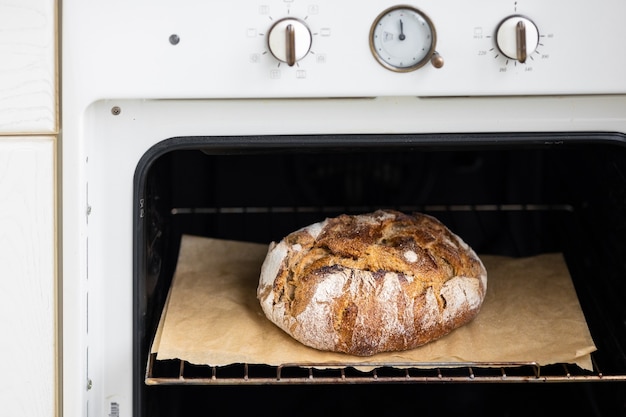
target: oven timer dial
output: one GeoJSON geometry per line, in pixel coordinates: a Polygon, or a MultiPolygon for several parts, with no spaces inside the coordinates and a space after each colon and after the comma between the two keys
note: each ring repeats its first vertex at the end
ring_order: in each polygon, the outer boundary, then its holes
{"type": "Polygon", "coordinates": [[[373,23],[370,30],[370,49],[374,57],[383,67],[396,72],[409,72],[420,68],[430,61],[437,68],[442,68],[444,59],[435,51],[436,43],[436,33],[432,21],[423,13],[419,10],[409,6],[394,6],[380,13],[373,23]]]}
{"type": "Polygon", "coordinates": [[[268,41],[268,47],[273,56],[280,61],[292,66],[298,61],[302,59],[309,53],[312,43],[312,36],[308,27],[302,20],[295,18],[285,18],[278,21],[270,28],[267,39],[268,41]]]}
{"type": "Polygon", "coordinates": [[[539,41],[539,32],[537,27],[534,22],[527,18],[519,15],[514,15],[506,18],[500,23],[496,31],[496,43],[501,52],[510,59],[515,59],[521,63],[525,63],[528,56],[533,53],[537,49],[539,41]]]}

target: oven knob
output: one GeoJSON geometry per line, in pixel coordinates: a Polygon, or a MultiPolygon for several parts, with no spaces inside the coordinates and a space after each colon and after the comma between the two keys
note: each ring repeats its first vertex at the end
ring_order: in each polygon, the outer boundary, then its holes
{"type": "Polygon", "coordinates": [[[273,56],[280,61],[292,66],[307,55],[310,50],[312,42],[312,36],[308,27],[302,20],[295,18],[285,18],[276,22],[271,28],[268,35],[268,47],[273,56]]]}
{"type": "Polygon", "coordinates": [[[528,56],[534,52],[537,48],[539,40],[539,32],[537,26],[528,18],[518,15],[506,17],[499,25],[496,32],[496,43],[501,52],[510,59],[515,59],[521,63],[525,63],[528,56]]]}

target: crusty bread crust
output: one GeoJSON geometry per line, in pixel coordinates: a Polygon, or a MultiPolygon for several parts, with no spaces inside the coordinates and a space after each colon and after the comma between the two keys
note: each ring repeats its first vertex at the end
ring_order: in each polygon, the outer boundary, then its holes
{"type": "Polygon", "coordinates": [[[472,248],[435,218],[421,213],[405,214],[397,211],[381,210],[371,213],[356,215],[342,215],[305,227],[290,234],[278,243],[272,242],[261,270],[257,296],[268,319],[303,344],[321,350],[367,356],[378,353],[411,349],[432,341],[469,322],[478,314],[486,293],[487,273],[483,264],[472,248]]]}

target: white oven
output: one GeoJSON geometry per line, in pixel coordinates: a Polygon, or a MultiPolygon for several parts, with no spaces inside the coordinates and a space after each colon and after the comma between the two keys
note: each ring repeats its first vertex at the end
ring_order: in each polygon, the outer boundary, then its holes
{"type": "MultiPolygon", "coordinates": [[[[64,416],[178,415],[185,411],[176,399],[183,397],[196,407],[202,398],[231,396],[209,382],[150,385],[144,379],[152,339],[172,273],[178,239],[184,232],[263,242],[276,236],[260,231],[246,236],[242,215],[258,216],[251,223],[277,222],[281,214],[291,219],[273,233],[278,234],[329,213],[389,204],[399,208],[433,210],[445,217],[479,208],[485,212],[528,210],[534,219],[545,208],[565,208],[568,213],[598,205],[605,209],[626,190],[624,182],[605,192],[588,185],[567,194],[577,183],[567,183],[556,174],[571,170],[567,177],[607,184],[601,169],[614,165],[623,174],[626,126],[625,27],[626,1],[614,0],[596,2],[520,0],[373,2],[315,0],[205,1],[66,1],[62,2],[61,271],[62,275],[62,387],[64,416]],[[441,178],[448,171],[472,180],[471,197],[441,178]],[[501,176],[526,185],[508,194],[506,186],[477,182],[501,176]],[[391,151],[397,171],[373,157],[391,151]],[[354,170],[333,170],[344,158],[353,158],[354,170]],[[342,184],[329,194],[319,191],[338,181],[342,184]],[[403,193],[403,179],[418,189],[403,193]],[[554,172],[545,162],[564,164],[554,172]],[[379,167],[382,180],[367,169],[379,167]],[[438,171],[438,181],[425,173],[438,171]],[[204,154],[208,162],[193,162],[204,154]]],[[[603,370],[571,376],[575,386],[624,387],[623,359],[617,358],[603,370]]],[[[613,242],[614,253],[593,258],[615,270],[624,244],[623,226],[616,221],[614,229],[596,227],[602,242],[613,242]]],[[[564,236],[583,236],[571,232],[550,234],[544,220],[537,246],[520,252],[565,251],[564,236]]],[[[625,328],[616,327],[596,333],[615,340],[606,344],[626,352],[625,328]]],[[[242,381],[217,384],[266,392],[267,384],[242,381]]],[[[290,385],[301,393],[312,387],[303,382],[290,385]]],[[[620,304],[618,296],[594,302],[620,304]]],[[[480,246],[481,250],[498,252],[496,244],[480,246]]],[[[472,393],[471,376],[460,385],[472,393]]],[[[490,384],[520,389],[529,384],[490,384]]],[[[624,282],[615,284],[614,296],[624,289],[624,282]]],[[[568,374],[543,387],[559,385],[568,374]]],[[[511,382],[500,375],[488,381],[511,382]]],[[[600,353],[609,349],[598,339],[600,353]]],[[[584,293],[585,277],[576,289],[584,293]]],[[[509,229],[527,229],[508,222],[509,229]]],[[[621,219],[615,212],[604,219],[621,219]]],[[[355,384],[370,393],[368,384],[355,384]]]]}

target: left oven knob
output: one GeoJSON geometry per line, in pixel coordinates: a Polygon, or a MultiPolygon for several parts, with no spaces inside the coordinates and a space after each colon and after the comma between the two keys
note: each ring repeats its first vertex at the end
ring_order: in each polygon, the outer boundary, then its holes
{"type": "Polygon", "coordinates": [[[292,66],[298,61],[302,59],[309,53],[312,42],[312,36],[308,27],[302,20],[295,18],[285,18],[276,22],[270,29],[268,35],[268,48],[275,58],[292,66]]]}

